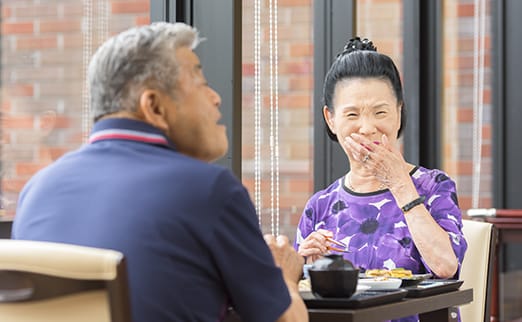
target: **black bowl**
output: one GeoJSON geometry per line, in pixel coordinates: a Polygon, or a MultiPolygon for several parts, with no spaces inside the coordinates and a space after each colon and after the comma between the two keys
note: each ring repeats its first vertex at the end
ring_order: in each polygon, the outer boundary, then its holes
{"type": "Polygon", "coordinates": [[[432,274],[429,273],[425,274],[415,274],[411,277],[400,278],[402,279],[401,287],[408,287],[415,286],[419,284],[423,281],[432,277],[432,274]]]}
{"type": "Polygon", "coordinates": [[[318,270],[311,268],[308,271],[310,277],[311,289],[313,293],[322,297],[350,297],[355,293],[358,281],[359,271],[358,269],[348,270],[318,270]]]}

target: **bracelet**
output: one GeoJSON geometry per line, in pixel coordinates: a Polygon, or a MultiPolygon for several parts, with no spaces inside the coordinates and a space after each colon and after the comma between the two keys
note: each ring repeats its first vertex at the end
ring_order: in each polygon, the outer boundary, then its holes
{"type": "Polygon", "coordinates": [[[425,196],[421,196],[408,203],[401,208],[404,214],[405,213],[406,213],[415,207],[421,204],[425,201],[425,196]]]}

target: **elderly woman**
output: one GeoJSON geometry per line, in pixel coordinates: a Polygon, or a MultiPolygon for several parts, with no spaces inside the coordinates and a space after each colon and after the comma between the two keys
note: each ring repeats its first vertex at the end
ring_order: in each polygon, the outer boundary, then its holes
{"type": "Polygon", "coordinates": [[[329,137],[340,144],[348,158],[351,170],[325,189],[314,194],[307,203],[298,226],[295,248],[311,263],[330,251],[332,245],[328,240],[332,238],[343,242],[348,246],[344,257],[362,270],[404,268],[416,273],[430,273],[439,278],[456,278],[467,246],[462,233],[461,212],[458,205],[455,183],[442,171],[411,164],[405,161],[398,147],[398,141],[405,123],[405,110],[399,73],[393,61],[387,56],[377,52],[371,41],[356,38],[349,41],[328,72],[324,84],[324,102],[323,113],[329,137]]]}

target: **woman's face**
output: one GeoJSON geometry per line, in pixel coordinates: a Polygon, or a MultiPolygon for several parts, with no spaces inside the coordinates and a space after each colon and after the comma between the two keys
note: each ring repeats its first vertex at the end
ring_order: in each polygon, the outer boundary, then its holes
{"type": "MultiPolygon", "coordinates": [[[[368,140],[380,142],[384,133],[392,146],[397,143],[397,137],[401,122],[400,113],[402,106],[399,106],[391,85],[388,80],[377,78],[355,78],[341,81],[336,85],[333,100],[333,113],[328,110],[325,105],[323,112],[324,116],[331,131],[336,135],[346,153],[347,151],[343,140],[352,133],[357,133],[367,138],[368,140]]],[[[346,154],[350,157],[350,153],[346,154]]]]}

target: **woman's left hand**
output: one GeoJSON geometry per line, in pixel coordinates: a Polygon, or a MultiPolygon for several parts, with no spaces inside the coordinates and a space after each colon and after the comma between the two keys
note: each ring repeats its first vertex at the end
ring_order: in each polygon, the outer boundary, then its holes
{"type": "Polygon", "coordinates": [[[360,166],[367,170],[381,183],[393,192],[411,181],[409,174],[411,167],[404,159],[401,153],[397,147],[390,145],[387,136],[383,134],[380,142],[373,142],[361,135],[353,132],[351,135],[345,138],[345,146],[347,150],[352,156],[353,160],[358,162],[360,166]]]}

